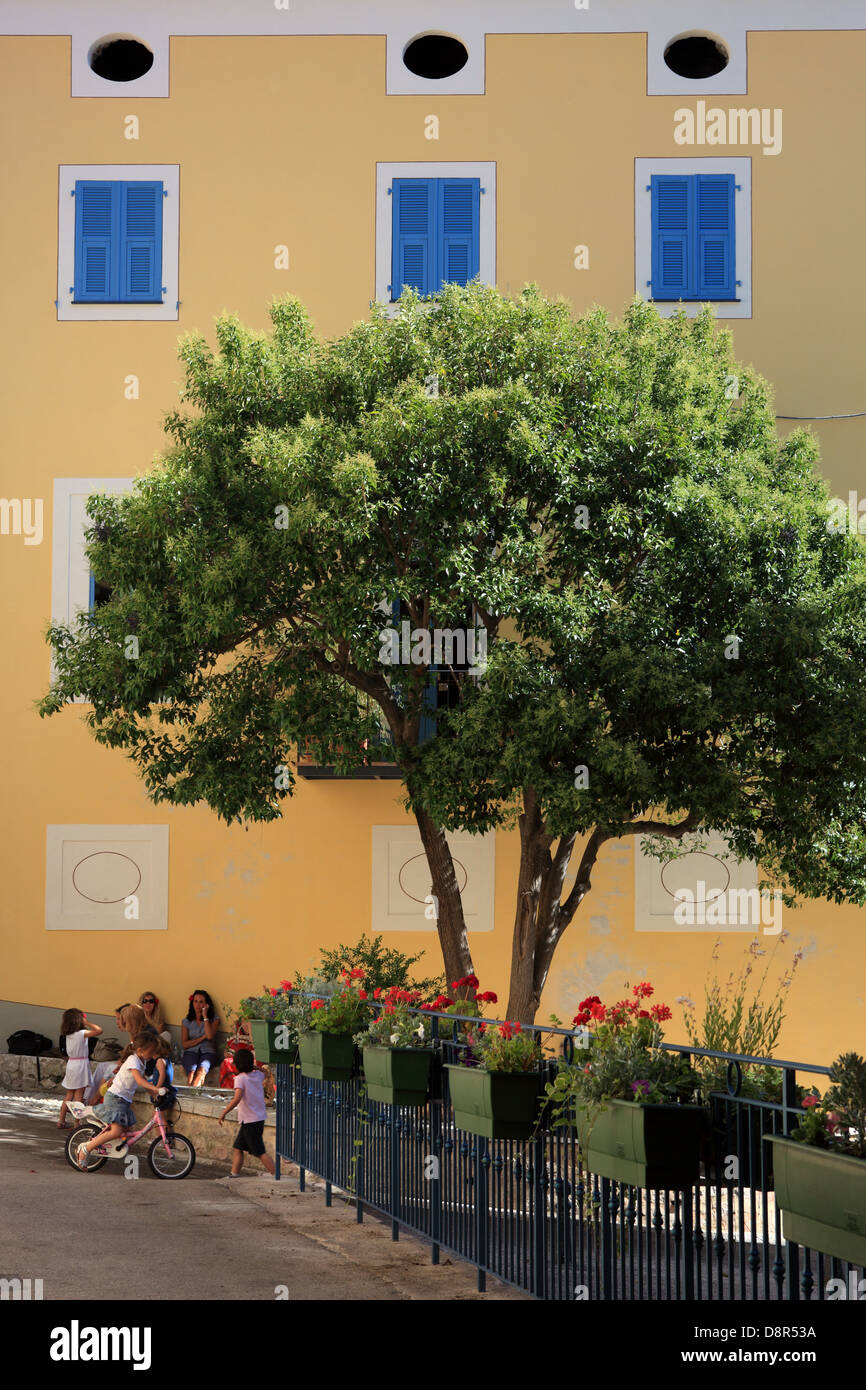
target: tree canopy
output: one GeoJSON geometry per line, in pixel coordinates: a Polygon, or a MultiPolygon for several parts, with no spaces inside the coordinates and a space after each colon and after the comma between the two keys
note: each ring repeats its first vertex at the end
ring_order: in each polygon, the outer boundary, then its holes
{"type": "Polygon", "coordinates": [[[180,340],[186,379],[179,408],[166,417],[171,446],[128,495],[93,498],[88,550],[96,579],[112,588],[110,600],[69,627],[50,628],[57,676],[39,711],[50,715],[81,694],[95,738],[132,756],[154,802],[207,803],[223,819],[273,819],[294,789],[293,747],[310,739],[320,761],[343,770],[378,757],[388,738],[427,852],[447,979],[472,971],[462,903],[444,831],[518,825],[521,841],[508,1017],[533,1019],[557,945],[587,891],[604,840],[654,832],[674,844],[699,827],[721,834],[735,857],[757,859],[766,877],[796,894],[866,902],[866,553],[861,539],[831,526],[813,438],[803,430],[779,440],[767,384],[733,359],[730,335],[716,329],[709,311],[664,319],[638,299],[616,323],[598,309],[579,319],[530,287],[514,300],[476,284],[445,287],[434,302],[406,293],[393,317],[381,306],[336,342],[319,342],[297,300],[274,302],[271,333],[251,332],[229,315],[216,321],[216,352],[197,334],[180,340]],[[453,670],[449,708],[430,710],[430,663],[383,661],[383,637],[396,602],[414,634],[473,627],[487,642],[482,674],[453,670]]]}

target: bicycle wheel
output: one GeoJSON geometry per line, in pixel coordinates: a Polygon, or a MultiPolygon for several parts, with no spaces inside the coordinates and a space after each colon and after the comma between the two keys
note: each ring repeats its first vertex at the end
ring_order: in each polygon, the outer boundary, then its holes
{"type": "Polygon", "coordinates": [[[78,1172],[94,1172],[101,1168],[107,1161],[107,1155],[100,1155],[92,1152],[88,1157],[87,1168],[83,1170],[79,1166],[76,1160],[75,1153],[78,1145],[88,1142],[92,1137],[101,1132],[98,1125],[85,1123],[74,1127],[67,1139],[65,1145],[65,1152],[67,1160],[78,1172]]]}
{"type": "Polygon", "coordinates": [[[181,1179],[188,1175],[195,1163],[195,1151],[191,1141],[185,1136],[175,1132],[169,1132],[166,1137],[170,1148],[170,1152],[160,1135],[153,1141],[148,1151],[148,1160],[152,1171],[157,1178],[166,1179],[181,1179]]]}

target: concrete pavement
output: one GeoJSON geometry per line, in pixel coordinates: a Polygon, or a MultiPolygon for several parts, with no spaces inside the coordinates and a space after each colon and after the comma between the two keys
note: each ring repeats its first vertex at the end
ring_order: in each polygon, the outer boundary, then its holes
{"type": "Polygon", "coordinates": [[[367,1215],[358,1227],[354,1209],[335,1196],[333,1208],[326,1208],[319,1188],[300,1193],[293,1177],[272,1185],[251,1176],[228,1181],[224,1167],[199,1161],[190,1177],[175,1183],[154,1178],[144,1158],[147,1139],[142,1141],[138,1179],[125,1179],[123,1162],[111,1161],[96,1174],[77,1174],[66,1161],[63,1148],[66,1134],[56,1129],[59,1100],[6,1094],[0,1096],[0,1278],[42,1278],[44,1300],[147,1298],[150,1280],[158,1281],[158,1298],[169,1300],[201,1299],[381,1301],[526,1300],[527,1296],[489,1279],[487,1294],[477,1294],[473,1267],[444,1255],[438,1268],[430,1264],[429,1248],[404,1234],[393,1244],[388,1226],[367,1215]]]}

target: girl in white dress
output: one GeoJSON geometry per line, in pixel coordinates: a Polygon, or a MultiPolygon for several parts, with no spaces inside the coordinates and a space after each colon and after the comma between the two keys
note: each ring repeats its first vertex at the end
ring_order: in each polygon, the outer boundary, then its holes
{"type": "Polygon", "coordinates": [[[101,1035],[103,1029],[98,1025],[88,1023],[85,1015],[78,1008],[65,1010],[62,1017],[60,1035],[66,1038],[67,1065],[62,1083],[66,1093],[61,1109],[57,1128],[67,1128],[65,1119],[69,1101],[82,1101],[86,1090],[91,1086],[92,1078],[89,1056],[88,1039],[101,1035]]]}

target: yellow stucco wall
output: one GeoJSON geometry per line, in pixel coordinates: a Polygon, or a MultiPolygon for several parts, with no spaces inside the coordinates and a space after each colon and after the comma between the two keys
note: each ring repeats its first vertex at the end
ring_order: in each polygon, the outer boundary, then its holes
{"type": "MultiPolygon", "coordinates": [[[[488,36],[485,96],[385,96],[383,38],[173,38],[170,99],[70,99],[68,38],[0,38],[0,91],[9,138],[3,148],[3,185],[22,215],[8,218],[2,375],[7,401],[3,495],[45,498],[45,538],[39,547],[0,537],[6,667],[2,693],[6,772],[2,817],[4,946],[0,998],[103,1012],[146,985],[159,990],[173,1019],[194,985],[226,1002],[313,961],[318,949],[370,930],[370,826],[404,821],[394,783],[303,783],[280,824],[226,829],[205,809],[153,808],[125,758],[95,745],[76,707],[45,723],[31,709],[48,680],[48,652],[41,635],[51,609],[51,483],[61,476],[130,476],[143,472],[162,445],[161,414],[174,405],[181,376],[174,345],[181,331],[205,330],[224,309],[263,329],[271,296],[291,292],[306,302],[322,335],[336,335],[367,314],[374,287],[375,161],[496,160],[498,284],[513,293],[529,278],[583,310],[597,302],[618,314],[634,290],[634,158],[702,153],[753,156],[753,318],[734,324],[736,350],[775,383],[780,414],[826,414],[864,409],[862,238],[866,219],[866,182],[858,175],[866,33],[750,35],[748,96],[713,98],[717,105],[783,108],[785,145],[777,158],[743,147],[685,151],[673,142],[674,113],[687,99],[646,96],[644,35],[488,36]],[[58,323],[55,315],[58,164],[180,164],[180,315],[177,323],[58,323]],[[166,822],[171,829],[168,932],[44,932],[45,824],[166,822]],[[590,270],[572,268],[575,243],[590,246],[590,270]],[[125,400],[122,381],[131,372],[140,378],[140,400],[125,400]],[[273,247],[290,246],[291,270],[273,269],[273,247]],[[140,116],[140,140],[123,139],[123,117],[140,116]],[[439,115],[440,140],[424,140],[424,116],[439,115]]],[[[632,846],[606,845],[596,872],[596,887],[561,945],[543,1007],[569,1016],[583,992],[619,993],[624,979],[652,978],[660,999],[701,995],[713,935],[637,935],[633,930],[632,846]]],[[[785,922],[806,955],[795,983],[779,1055],[826,1062],[843,1048],[864,1048],[864,910],[812,902],[785,922]]],[[[517,854],[513,836],[497,836],[495,932],[472,938],[476,969],[484,986],[506,995],[517,854]]],[[[839,494],[862,485],[866,419],[819,424],[825,471],[839,494]]],[[[430,968],[439,968],[434,932],[396,934],[388,944],[427,951],[430,968]]],[[[721,967],[740,957],[746,936],[725,940],[721,967]]]]}

